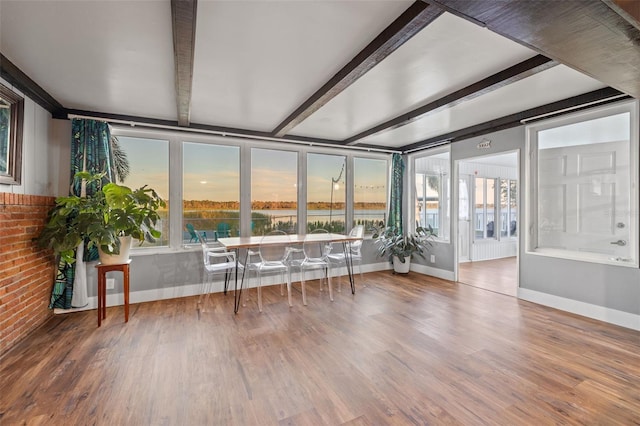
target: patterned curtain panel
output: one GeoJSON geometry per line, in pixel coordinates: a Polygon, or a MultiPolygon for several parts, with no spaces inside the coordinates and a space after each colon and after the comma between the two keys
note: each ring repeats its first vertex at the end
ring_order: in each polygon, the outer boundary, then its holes
{"type": "MultiPolygon", "coordinates": [[[[81,171],[87,171],[93,174],[97,173],[106,172],[105,182],[114,181],[111,156],[110,131],[107,123],[93,120],[79,119],[72,119],[72,125],[70,178],[70,194],[83,195],[91,195],[98,189],[94,186],[89,188],[81,181],[74,178],[75,173],[81,171]]],[[[73,287],[76,276],[76,264],[68,264],[60,259],[58,270],[51,297],[49,308],[62,308],[67,309],[72,307],[73,287]]],[[[97,249],[89,251],[85,250],[82,257],[86,261],[97,260],[97,249]]]]}
{"type": "Polygon", "coordinates": [[[402,202],[403,186],[404,164],[401,154],[394,153],[392,157],[391,183],[389,213],[387,226],[391,226],[396,228],[401,234],[403,230],[402,221],[402,202]]]}

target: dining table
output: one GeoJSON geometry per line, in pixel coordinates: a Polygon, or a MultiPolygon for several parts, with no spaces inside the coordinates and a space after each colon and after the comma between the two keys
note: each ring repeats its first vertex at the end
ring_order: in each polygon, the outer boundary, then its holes
{"type": "Polygon", "coordinates": [[[352,294],[355,294],[355,286],[353,274],[353,264],[351,256],[350,244],[355,241],[362,240],[362,238],[338,233],[315,233],[310,234],[288,234],[288,241],[284,242],[280,236],[247,236],[218,238],[218,242],[228,250],[235,251],[236,267],[234,294],[234,313],[238,313],[244,280],[243,278],[238,289],[238,275],[240,252],[242,249],[246,250],[245,261],[245,265],[251,250],[259,247],[260,245],[269,244],[271,239],[273,244],[299,245],[306,241],[315,241],[323,243],[342,243],[345,256],[345,262],[351,287],[352,294]]]}

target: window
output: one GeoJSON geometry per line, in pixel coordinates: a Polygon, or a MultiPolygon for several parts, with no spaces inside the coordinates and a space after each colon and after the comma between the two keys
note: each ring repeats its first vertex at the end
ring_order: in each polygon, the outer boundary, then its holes
{"type": "Polygon", "coordinates": [[[527,128],[527,133],[531,158],[529,169],[531,183],[529,190],[532,201],[528,213],[528,222],[533,232],[527,243],[528,250],[533,253],[595,262],[629,266],[638,266],[638,213],[637,209],[638,181],[637,147],[638,143],[638,121],[637,102],[633,101],[600,108],[534,124],[527,128]]]}
{"type": "Polygon", "coordinates": [[[502,238],[517,237],[517,181],[509,179],[500,179],[500,231],[500,237],[502,238]]]}
{"type": "MultiPolygon", "coordinates": [[[[351,229],[346,223],[365,224],[384,223],[387,209],[387,187],[389,154],[359,152],[357,158],[352,150],[331,149],[322,147],[291,146],[276,143],[254,142],[242,139],[189,133],[186,141],[184,132],[158,131],[128,126],[111,125],[112,135],[117,136],[131,166],[131,173],[123,183],[132,187],[148,185],[156,189],[168,205],[166,210],[160,212],[162,237],[154,246],[176,249],[197,244],[197,240],[189,231],[189,227],[206,234],[208,242],[223,236],[260,236],[272,230],[279,229],[289,233],[304,233],[319,226],[342,233],[351,229]]],[[[141,248],[151,247],[147,242],[141,248]]]]}
{"type": "Polygon", "coordinates": [[[22,140],[24,109],[24,99],[5,86],[0,83],[0,184],[20,184],[21,180],[22,160],[22,140]]]}
{"type": "Polygon", "coordinates": [[[475,240],[488,239],[497,239],[495,217],[496,179],[490,178],[475,178],[475,198],[474,213],[475,235],[475,240]]]}
{"type": "Polygon", "coordinates": [[[365,235],[372,235],[372,226],[384,226],[386,222],[387,196],[388,168],[388,160],[354,157],[354,184],[353,221],[354,225],[364,225],[365,235]]]}
{"type": "Polygon", "coordinates": [[[263,235],[273,230],[281,230],[291,234],[297,233],[297,179],[298,173],[297,160],[298,156],[296,152],[289,151],[255,148],[251,149],[251,209],[252,235],[263,235]]]}
{"type": "Polygon", "coordinates": [[[432,228],[434,233],[439,240],[449,241],[450,223],[450,209],[449,205],[450,195],[450,169],[449,152],[440,153],[417,157],[414,164],[415,171],[414,175],[415,191],[415,216],[416,226],[432,228]]]}
{"type": "Polygon", "coordinates": [[[346,177],[345,172],[346,158],[342,156],[310,153],[307,157],[307,233],[317,229],[325,229],[330,232],[345,233],[346,198],[345,183],[346,177]]]}
{"type": "Polygon", "coordinates": [[[189,243],[198,242],[191,233],[194,229],[198,231],[209,241],[215,240],[219,237],[240,236],[240,151],[239,147],[184,142],[183,150],[183,243],[189,243]]]}
{"type": "Polygon", "coordinates": [[[145,242],[143,247],[156,246],[169,246],[169,142],[166,140],[139,138],[123,136],[118,136],[118,141],[121,148],[126,154],[130,169],[130,173],[121,183],[133,189],[146,185],[154,189],[167,203],[167,207],[159,211],[160,219],[156,226],[161,232],[161,237],[154,243],[145,242]]]}

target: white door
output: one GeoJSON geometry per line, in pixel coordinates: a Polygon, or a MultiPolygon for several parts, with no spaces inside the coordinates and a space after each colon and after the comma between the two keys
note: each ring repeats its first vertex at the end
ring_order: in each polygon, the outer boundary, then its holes
{"type": "Polygon", "coordinates": [[[633,257],[633,243],[630,238],[630,231],[632,208],[628,200],[629,187],[630,177],[628,149],[628,142],[609,142],[538,150],[538,178],[539,182],[538,213],[538,248],[558,248],[576,251],[604,254],[621,261],[633,257]]]}
{"type": "Polygon", "coordinates": [[[461,175],[459,179],[458,188],[459,198],[458,211],[458,262],[465,262],[470,261],[471,227],[470,217],[471,217],[470,211],[471,207],[470,200],[470,188],[469,184],[470,180],[470,175],[461,175]]]}

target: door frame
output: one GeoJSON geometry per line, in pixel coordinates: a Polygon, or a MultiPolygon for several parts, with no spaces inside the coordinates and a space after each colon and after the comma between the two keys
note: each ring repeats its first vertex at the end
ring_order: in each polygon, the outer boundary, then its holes
{"type": "MultiPolygon", "coordinates": [[[[517,190],[516,199],[518,211],[517,217],[518,228],[516,250],[516,289],[519,290],[520,286],[520,259],[524,238],[522,238],[522,226],[524,218],[522,202],[523,175],[522,162],[522,149],[519,148],[500,152],[493,152],[481,155],[456,159],[453,162],[452,187],[452,230],[453,234],[451,240],[455,238],[454,251],[454,281],[458,283],[459,275],[459,246],[457,242],[459,237],[459,193],[460,163],[465,162],[469,162],[478,159],[512,153],[516,153],[517,183],[517,190]]],[[[475,202],[475,198],[474,194],[470,194],[470,204],[475,202]]],[[[470,254],[472,249],[470,240],[469,245],[470,254]]],[[[470,239],[474,233],[470,232],[470,239]]]]}

